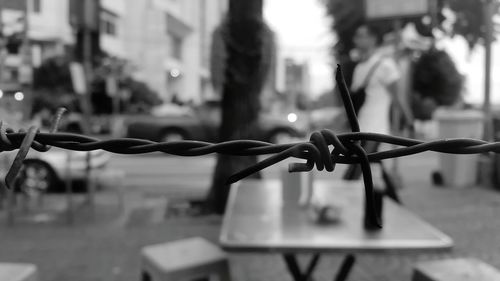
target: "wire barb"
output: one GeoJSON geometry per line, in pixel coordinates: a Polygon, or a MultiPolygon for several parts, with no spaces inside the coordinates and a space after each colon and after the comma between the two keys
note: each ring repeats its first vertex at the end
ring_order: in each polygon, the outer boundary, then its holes
{"type": "Polygon", "coordinates": [[[38,129],[34,126],[32,126],[25,135],[11,167],[7,173],[5,179],[6,187],[9,189],[13,189],[16,178],[18,174],[22,167],[24,159],[25,159],[33,142],[38,129]]]}
{"type": "MultiPolygon", "coordinates": [[[[28,131],[24,136],[21,143],[20,142],[19,150],[12,164],[5,177],[5,185],[7,189],[13,189],[17,177],[22,167],[23,163],[26,158],[30,148],[31,147],[41,152],[46,152],[50,150],[51,146],[35,141],[35,138],[39,130],[36,126],[31,126],[28,131]]],[[[0,152],[2,152],[1,148],[3,146],[12,150],[17,148],[9,139],[6,134],[9,132],[13,133],[13,130],[9,128],[4,131],[2,128],[2,122],[0,122],[0,152]],[[1,143],[6,142],[3,144],[1,143]]],[[[58,127],[63,114],[67,110],[64,108],[59,108],[54,116],[51,128],[49,133],[53,133],[57,132],[58,127]]]]}

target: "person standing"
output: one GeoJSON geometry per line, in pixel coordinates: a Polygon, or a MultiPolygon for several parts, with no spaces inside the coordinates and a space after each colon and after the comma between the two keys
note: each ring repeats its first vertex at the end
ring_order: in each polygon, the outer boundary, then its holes
{"type": "MultiPolygon", "coordinates": [[[[397,65],[393,58],[382,49],[383,35],[375,26],[363,22],[356,30],[353,40],[359,55],[359,61],[354,70],[351,87],[351,91],[354,92],[364,89],[365,95],[364,101],[358,111],[358,119],[361,131],[384,134],[391,134],[391,124],[390,117],[391,105],[399,107],[406,119],[411,121],[411,113],[409,109],[402,100],[398,92],[398,81],[401,75],[397,65]]],[[[394,185],[391,182],[381,163],[371,163],[373,177],[374,187],[379,190],[385,190],[393,199],[398,200],[394,185]]],[[[352,180],[359,179],[361,175],[361,170],[359,165],[351,165],[344,176],[344,179],[352,180]]],[[[364,141],[362,144],[367,153],[372,153],[378,151],[380,143],[376,142],[364,141]]]]}

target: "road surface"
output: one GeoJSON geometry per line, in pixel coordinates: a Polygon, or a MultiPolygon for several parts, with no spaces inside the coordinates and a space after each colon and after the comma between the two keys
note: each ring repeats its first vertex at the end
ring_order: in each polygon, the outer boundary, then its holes
{"type": "MultiPolygon", "coordinates": [[[[113,169],[118,169],[125,172],[124,188],[128,191],[136,191],[145,193],[172,196],[190,197],[199,198],[204,196],[208,190],[211,182],[212,175],[216,161],[216,156],[212,155],[197,157],[180,157],[176,156],[155,154],[133,155],[119,155],[113,154],[109,163],[109,167],[113,169]]],[[[290,159],[267,169],[263,173],[264,178],[279,178],[280,170],[287,168],[287,163],[304,160],[290,159]]],[[[339,171],[332,175],[325,172],[316,172],[317,178],[333,177],[337,177],[343,167],[339,167],[339,171]]]]}

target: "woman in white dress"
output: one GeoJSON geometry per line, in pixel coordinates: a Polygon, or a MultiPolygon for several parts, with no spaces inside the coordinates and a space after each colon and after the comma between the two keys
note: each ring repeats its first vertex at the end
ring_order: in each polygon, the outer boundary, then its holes
{"type": "MultiPolygon", "coordinates": [[[[354,92],[364,87],[366,94],[366,98],[358,113],[358,119],[361,131],[385,134],[390,134],[391,130],[390,114],[391,104],[399,107],[403,112],[404,116],[411,116],[409,109],[405,107],[397,90],[398,86],[397,84],[400,77],[400,72],[396,63],[393,58],[382,51],[380,47],[383,41],[383,36],[376,28],[368,24],[363,24],[357,28],[354,37],[354,43],[359,54],[359,61],[354,70],[351,88],[354,92]]],[[[395,189],[380,163],[371,163],[373,177],[374,187],[379,190],[386,190],[390,196],[397,200],[395,189]]],[[[359,179],[361,175],[361,170],[359,165],[351,165],[344,176],[345,179],[359,179]]],[[[377,151],[379,146],[378,142],[363,142],[364,149],[369,153],[377,151]]]]}

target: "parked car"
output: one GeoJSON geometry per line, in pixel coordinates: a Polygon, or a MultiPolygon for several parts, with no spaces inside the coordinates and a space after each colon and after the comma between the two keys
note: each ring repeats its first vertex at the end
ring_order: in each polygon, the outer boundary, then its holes
{"type": "MultiPolygon", "coordinates": [[[[80,113],[75,113],[71,112],[64,115],[62,119],[58,128],[58,131],[71,133],[82,134],[84,133],[84,116],[80,113]]],[[[92,135],[107,135],[111,133],[111,123],[112,119],[110,115],[101,115],[103,116],[92,115],[89,120],[90,132],[88,132],[92,135]]]]}
{"type": "MultiPolygon", "coordinates": [[[[155,141],[168,141],[195,140],[211,142],[218,142],[218,129],[221,122],[220,105],[220,101],[211,101],[195,107],[173,110],[168,108],[172,105],[166,106],[167,110],[155,110],[152,115],[130,116],[125,122],[127,129],[126,137],[137,138],[147,139],[155,141]]],[[[280,114],[262,113],[259,117],[258,123],[259,125],[257,135],[260,140],[276,143],[288,142],[291,138],[300,138],[305,136],[307,132],[307,121],[301,114],[290,112],[286,114],[280,114]]]]}
{"type": "Polygon", "coordinates": [[[64,191],[64,182],[67,180],[85,182],[88,168],[91,173],[100,172],[107,167],[110,157],[108,152],[101,150],[96,150],[88,152],[65,150],[53,147],[52,149],[46,152],[38,152],[33,150],[29,152],[25,160],[17,182],[19,188],[28,190],[34,188],[50,192],[64,191]]]}
{"type": "MultiPolygon", "coordinates": [[[[48,152],[40,152],[30,149],[16,181],[16,189],[29,193],[37,193],[41,191],[53,192],[64,191],[64,182],[68,179],[75,183],[84,183],[86,179],[87,159],[87,155],[89,155],[89,167],[92,172],[99,171],[105,169],[110,159],[110,154],[102,150],[97,150],[89,152],[73,151],[52,147],[48,152]]],[[[18,150],[14,150],[0,153],[0,179],[3,181],[8,170],[13,162],[18,150]]],[[[11,121],[7,126],[15,129],[28,127],[32,122],[11,121]]],[[[83,185],[77,184],[76,189],[83,185]]]]}
{"type": "MultiPolygon", "coordinates": [[[[76,183],[75,187],[75,191],[79,191],[86,181],[87,159],[87,155],[89,155],[89,167],[91,173],[100,172],[105,169],[110,158],[110,154],[102,150],[97,150],[89,152],[73,151],[65,150],[54,147],[46,152],[39,152],[34,150],[30,150],[18,176],[15,187],[18,191],[22,191],[29,194],[36,194],[42,192],[61,192],[65,191],[65,182],[69,179],[72,183],[76,183]]],[[[3,163],[10,166],[18,150],[5,153],[3,163]]],[[[3,173],[4,177],[9,166],[3,164],[3,173]]]]}

